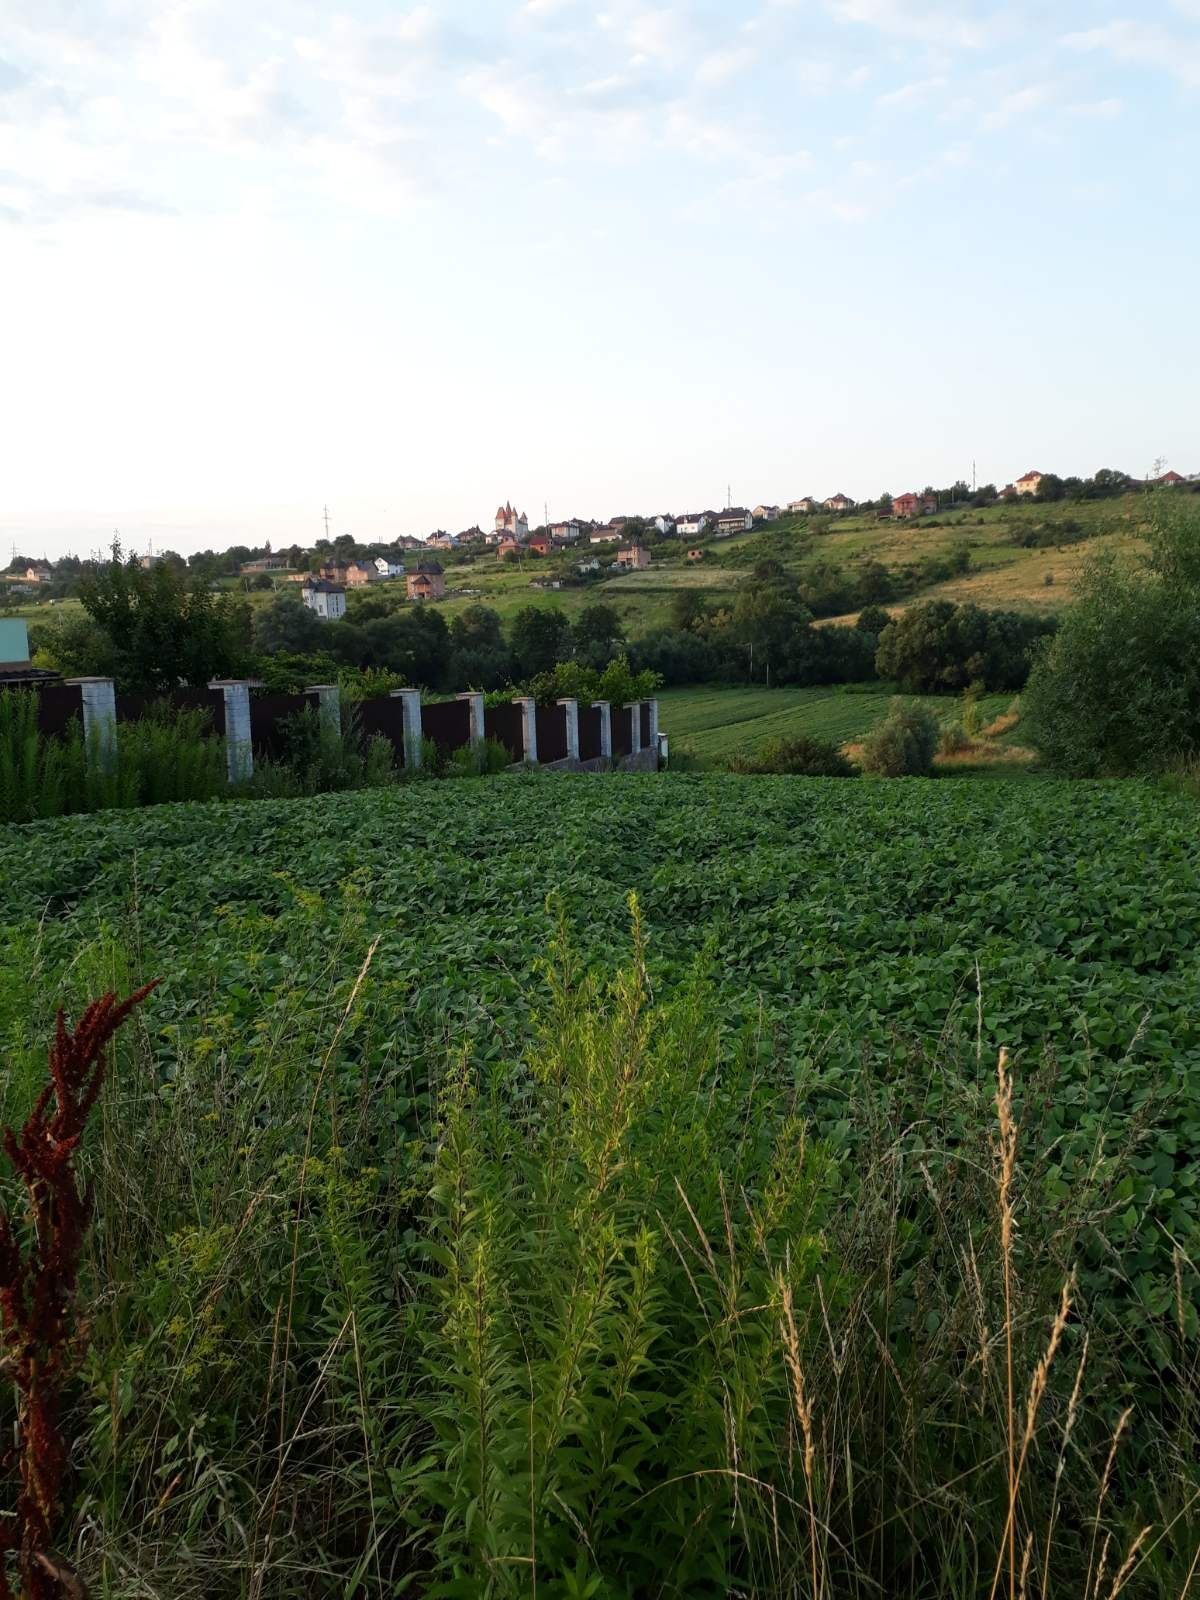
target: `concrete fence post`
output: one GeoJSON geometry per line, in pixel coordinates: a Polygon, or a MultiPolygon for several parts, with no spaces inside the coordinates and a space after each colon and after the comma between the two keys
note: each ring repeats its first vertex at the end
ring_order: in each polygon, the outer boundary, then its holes
{"type": "Polygon", "coordinates": [[[656,771],[662,764],[662,754],[660,741],[659,718],[659,701],[653,697],[649,702],[649,747],[654,753],[656,771]]]}
{"type": "Polygon", "coordinates": [[[390,697],[400,699],[402,703],[402,730],[404,767],[417,770],[422,765],[422,744],[421,693],[419,689],[406,688],[390,691],[390,697]]]}
{"type": "Polygon", "coordinates": [[[592,703],[593,708],[600,710],[600,754],[603,759],[612,759],[612,753],[611,704],[605,700],[592,703]]]}
{"type": "Polygon", "coordinates": [[[486,741],[485,724],[485,698],[482,692],[471,691],[457,694],[456,699],[467,701],[469,708],[469,746],[475,749],[481,747],[486,741]]]}
{"type": "Polygon", "coordinates": [[[516,697],[513,703],[521,708],[522,716],[523,759],[528,763],[536,765],[538,761],[536,722],[536,701],[531,697],[516,697]]]}
{"type": "Polygon", "coordinates": [[[630,756],[637,756],[642,749],[641,736],[641,702],[633,702],[622,708],[629,713],[631,730],[630,739],[630,756]]]}
{"type": "Polygon", "coordinates": [[[94,749],[100,770],[109,774],[115,770],[117,762],[117,733],[114,680],[103,677],[82,677],[65,680],[68,684],[80,688],[84,739],[87,757],[90,762],[94,749]]]}
{"type": "Polygon", "coordinates": [[[252,680],[214,680],[207,685],[210,690],[220,689],[223,693],[228,782],[233,785],[250,780],[253,773],[253,759],[249,694],[252,680]]]}
{"type": "Polygon", "coordinates": [[[567,759],[575,763],[580,760],[579,727],[579,704],[577,699],[571,698],[558,699],[557,704],[565,708],[567,759]]]}
{"type": "Polygon", "coordinates": [[[319,715],[322,725],[340,736],[341,730],[340,687],[336,682],[331,684],[321,684],[308,686],[304,692],[317,695],[319,715]]]}

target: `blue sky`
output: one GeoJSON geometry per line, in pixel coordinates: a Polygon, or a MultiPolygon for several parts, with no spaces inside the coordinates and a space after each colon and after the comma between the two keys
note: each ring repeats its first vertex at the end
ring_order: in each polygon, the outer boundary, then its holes
{"type": "Polygon", "coordinates": [[[559,516],[687,508],[812,494],[870,495],[970,475],[1003,482],[1026,470],[1147,469],[1155,458],[1199,471],[1200,0],[933,0],[663,0],[479,0],[409,6],[374,0],[0,0],[0,281],[2,328],[0,535],[31,551],[94,550],[117,526],[136,548],[315,538],[328,502],[335,530],[378,539],[489,520],[499,499],[559,516]]]}

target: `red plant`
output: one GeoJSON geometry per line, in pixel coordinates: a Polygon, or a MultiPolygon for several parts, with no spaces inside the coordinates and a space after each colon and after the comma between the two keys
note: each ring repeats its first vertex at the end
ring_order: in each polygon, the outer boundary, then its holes
{"type": "Polygon", "coordinates": [[[3,1132],[3,1150],[25,1189],[29,1242],[23,1249],[9,1214],[0,1209],[0,1367],[17,1388],[17,1443],[4,1462],[20,1472],[15,1516],[0,1517],[0,1600],[15,1600],[9,1580],[9,1557],[15,1556],[22,1600],[57,1600],[86,1593],[76,1574],[53,1553],[51,1536],[60,1512],[68,1454],[60,1423],[61,1396],[80,1353],[75,1300],[80,1257],[93,1206],[92,1187],[81,1190],[73,1162],[90,1114],[98,1098],[108,1066],[106,1046],[131,1013],[156,985],[157,979],[120,1002],[113,992],[90,1004],[70,1034],[60,1009],[49,1055],[49,1078],[18,1138],[10,1127],[3,1132]]]}

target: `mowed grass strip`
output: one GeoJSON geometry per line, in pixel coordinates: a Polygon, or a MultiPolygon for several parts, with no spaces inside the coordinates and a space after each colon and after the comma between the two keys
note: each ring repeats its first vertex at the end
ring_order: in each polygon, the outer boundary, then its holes
{"type": "MultiPolygon", "coordinates": [[[[733,754],[754,750],[768,739],[803,734],[840,744],[859,739],[885,717],[894,691],[885,686],[851,687],[834,686],[810,688],[703,688],[668,690],[660,692],[660,726],[674,742],[673,748],[688,754],[705,767],[717,766],[733,754]]],[[[962,718],[962,700],[949,696],[909,697],[928,707],[943,724],[962,718]]],[[[984,725],[1007,711],[1012,695],[988,695],[980,702],[984,725]]]]}

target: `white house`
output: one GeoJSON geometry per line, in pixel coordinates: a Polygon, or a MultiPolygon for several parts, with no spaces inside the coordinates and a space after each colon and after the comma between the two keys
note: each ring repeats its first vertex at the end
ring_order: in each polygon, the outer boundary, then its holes
{"type": "Polygon", "coordinates": [[[794,513],[812,513],[816,508],[815,498],[806,496],[790,502],[787,509],[794,513]]]}
{"type": "Polygon", "coordinates": [[[821,502],[824,510],[834,512],[844,512],[854,509],[856,502],[842,493],[838,493],[821,502]]]}
{"type": "Polygon", "coordinates": [[[708,513],[687,513],[679,517],[676,521],[676,532],[681,536],[695,536],[703,533],[710,526],[710,517],[708,513]]]}
{"type": "Polygon", "coordinates": [[[346,612],[346,594],[344,586],[322,579],[310,579],[304,583],[301,592],[302,601],[320,620],[335,620],[344,616],[346,612]]]}
{"type": "Polygon", "coordinates": [[[581,538],[583,530],[582,524],[578,520],[572,519],[551,524],[549,532],[554,540],[562,542],[575,542],[581,538]]]}
{"type": "Polygon", "coordinates": [[[747,508],[731,507],[719,514],[716,521],[717,534],[726,536],[751,529],[753,525],[753,515],[747,508]]]}
{"type": "Polygon", "coordinates": [[[652,520],[652,524],[658,531],[661,535],[668,535],[675,530],[675,521],[670,515],[657,515],[652,520]]]}
{"type": "Polygon", "coordinates": [[[619,541],[622,535],[620,528],[609,525],[602,525],[591,532],[590,543],[594,545],[604,543],[619,541]]]}
{"type": "Polygon", "coordinates": [[[384,556],[375,557],[374,564],[381,578],[390,578],[404,575],[405,570],[404,563],[384,556]]]}
{"type": "Polygon", "coordinates": [[[1044,474],[1036,470],[1031,470],[1015,481],[1014,487],[1018,495],[1034,495],[1038,492],[1044,474]]]}

